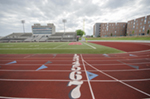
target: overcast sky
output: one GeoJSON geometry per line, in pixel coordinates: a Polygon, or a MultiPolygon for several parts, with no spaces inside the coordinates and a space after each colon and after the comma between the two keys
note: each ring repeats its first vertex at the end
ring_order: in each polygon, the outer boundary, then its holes
{"type": "Polygon", "coordinates": [[[83,29],[83,19],[85,19],[85,31],[87,35],[92,35],[93,30],[93,26],[95,23],[102,22],[126,22],[129,20],[140,17],[150,15],[150,0],[0,0],[0,36],[5,36],[14,32],[23,32],[21,20],[25,20],[25,31],[28,32],[32,32],[31,27],[34,23],[42,23],[40,24],[45,25],[48,23],[53,23],[56,27],[56,32],[60,32],[63,31],[63,26],[62,19],[66,19],[67,20],[66,27],[66,31],[75,31],[78,29],[83,29]]]}

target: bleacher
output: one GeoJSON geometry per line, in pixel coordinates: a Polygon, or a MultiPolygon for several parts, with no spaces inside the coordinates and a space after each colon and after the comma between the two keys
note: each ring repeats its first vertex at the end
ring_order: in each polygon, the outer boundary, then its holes
{"type": "Polygon", "coordinates": [[[77,36],[76,32],[68,32],[64,34],[62,40],[63,41],[71,42],[74,41],[72,42],[77,41],[76,36],[77,36]]]}
{"type": "Polygon", "coordinates": [[[0,42],[22,42],[26,39],[32,35],[32,33],[13,33],[0,39],[0,42]]]}
{"type": "Polygon", "coordinates": [[[76,36],[76,32],[64,32],[66,33],[60,32],[56,32],[56,33],[51,35],[47,40],[49,43],[51,41],[56,42],[54,41],[59,42],[63,42],[61,41],[66,42],[70,42],[74,41],[72,42],[77,41],[76,36]]]}
{"type": "Polygon", "coordinates": [[[13,33],[0,39],[0,42],[70,42],[74,41],[73,42],[77,41],[76,37],[76,35],[77,37],[76,32],[64,32],[66,33],[60,32],[56,32],[56,33],[51,35],[49,34],[50,35],[44,34],[40,34],[24,33],[13,33]]]}

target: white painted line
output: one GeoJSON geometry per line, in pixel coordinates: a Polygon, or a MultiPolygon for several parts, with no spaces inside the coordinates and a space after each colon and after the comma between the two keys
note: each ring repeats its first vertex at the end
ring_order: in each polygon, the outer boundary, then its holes
{"type": "Polygon", "coordinates": [[[83,43],[93,48],[94,49],[95,49],[97,48],[89,44],[85,43],[83,43]]]}
{"type": "Polygon", "coordinates": [[[24,98],[16,97],[12,97],[0,96],[0,98],[13,99],[55,99],[53,98],[24,98]]]}
{"type": "MultiPolygon", "coordinates": [[[[33,82],[37,82],[35,81],[40,82],[40,81],[44,82],[42,81],[47,82],[69,82],[70,80],[56,79],[0,79],[0,81],[16,81],[20,82],[18,81],[23,82],[24,81],[25,82],[29,82],[27,81],[33,82]]],[[[120,80],[118,81],[131,82],[137,82],[150,81],[150,78],[146,78],[148,79],[134,79],[124,80],[120,80]]],[[[119,82],[116,80],[92,80],[89,82],[119,82]]],[[[88,80],[79,80],[81,81],[88,82],[88,80]]]]}
{"type": "Polygon", "coordinates": [[[149,52],[150,50],[141,50],[143,51],[139,51],[127,52],[128,53],[138,53],[145,52],[149,52]]]}
{"type": "Polygon", "coordinates": [[[85,72],[88,83],[92,97],[92,99],[96,99],[95,98],[91,85],[86,71],[87,71],[85,66],[84,61],[82,57],[82,54],[80,54],[82,61],[85,72]]]}
{"type": "Polygon", "coordinates": [[[132,89],[133,89],[137,91],[146,95],[150,97],[150,94],[147,93],[132,86],[128,84],[127,84],[124,82],[120,80],[119,80],[116,78],[100,70],[99,70],[90,64],[88,63],[84,60],[84,62],[88,64],[89,66],[103,74],[121,83],[124,85],[125,85],[131,88],[132,89]]]}
{"type": "Polygon", "coordinates": [[[55,47],[52,49],[55,49],[64,45],[66,45],[66,43],[64,44],[62,44],[55,47]]]}
{"type": "MultiPolygon", "coordinates": [[[[0,69],[0,71],[12,72],[10,71],[15,72],[69,72],[72,70],[42,70],[38,71],[34,70],[13,70],[9,69],[11,70],[7,69],[0,69]]],[[[131,71],[143,71],[150,70],[150,68],[146,68],[142,69],[137,69],[139,70],[135,69],[131,69],[117,70],[102,70],[100,71],[107,72],[124,72],[128,71],[126,72],[131,71]]],[[[96,70],[89,70],[87,71],[92,71],[96,72],[96,70]]],[[[82,72],[85,70],[81,70],[82,72]]],[[[69,67],[70,67],[70,66],[69,65],[69,67]]]]}
{"type": "MultiPolygon", "coordinates": [[[[119,65],[126,65],[124,64],[119,63],[117,64],[92,64],[94,65],[103,66],[108,65],[106,66],[119,65]]],[[[133,64],[131,65],[136,64],[150,64],[150,62],[146,62],[142,63],[127,63],[129,64],[133,64]]],[[[32,65],[30,64],[12,64],[13,66],[22,65],[32,65]]],[[[63,65],[70,65],[68,64],[60,64],[63,65]]],[[[40,65],[38,64],[31,64],[34,65],[40,65]]],[[[61,65],[59,64],[52,64],[55,65],[61,65]]],[[[1,65],[6,65],[4,64],[0,64],[1,65]]]]}
{"type": "Polygon", "coordinates": [[[27,55],[29,56],[27,56],[23,58],[28,58],[32,55],[27,55]]]}

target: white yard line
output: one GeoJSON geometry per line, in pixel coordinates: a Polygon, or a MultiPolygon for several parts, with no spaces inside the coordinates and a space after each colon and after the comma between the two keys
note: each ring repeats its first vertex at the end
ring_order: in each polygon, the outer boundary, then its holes
{"type": "Polygon", "coordinates": [[[66,45],[66,43],[64,44],[62,44],[55,47],[52,49],[55,49],[62,46],[66,45]]]}
{"type": "Polygon", "coordinates": [[[92,97],[92,99],[96,99],[95,98],[91,85],[86,71],[87,71],[85,66],[84,61],[82,57],[82,54],[80,54],[82,61],[85,72],[88,83],[92,97]]]}
{"type": "Polygon", "coordinates": [[[150,94],[147,93],[141,90],[139,90],[139,89],[132,86],[114,77],[96,68],[90,64],[88,63],[84,60],[85,64],[86,63],[91,67],[97,71],[107,76],[107,77],[111,77],[110,78],[115,80],[115,81],[119,82],[124,85],[130,87],[130,88],[135,90],[150,97],[150,94]]]}
{"type": "Polygon", "coordinates": [[[83,43],[93,48],[94,49],[95,49],[97,48],[89,44],[85,43],[83,43]]]}

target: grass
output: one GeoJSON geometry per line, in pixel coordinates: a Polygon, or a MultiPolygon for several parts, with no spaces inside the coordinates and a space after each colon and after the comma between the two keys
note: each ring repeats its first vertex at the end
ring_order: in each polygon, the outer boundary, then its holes
{"type": "Polygon", "coordinates": [[[87,38],[87,40],[150,40],[150,36],[146,36],[138,37],[134,37],[130,36],[132,37],[105,37],[101,38],[103,37],[91,38],[87,38]]]}
{"type": "Polygon", "coordinates": [[[0,54],[75,54],[73,53],[82,54],[102,54],[106,53],[104,54],[113,53],[122,53],[124,52],[113,48],[108,47],[95,44],[91,43],[88,43],[82,42],[82,45],[67,45],[71,42],[50,42],[48,43],[0,43],[0,54]]]}

